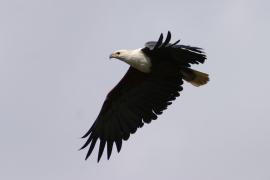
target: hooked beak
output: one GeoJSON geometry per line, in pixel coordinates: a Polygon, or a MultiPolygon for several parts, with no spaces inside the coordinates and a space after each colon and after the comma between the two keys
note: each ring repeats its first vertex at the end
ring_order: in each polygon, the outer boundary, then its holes
{"type": "Polygon", "coordinates": [[[111,59],[116,57],[115,54],[116,53],[112,53],[109,57],[111,59]]]}

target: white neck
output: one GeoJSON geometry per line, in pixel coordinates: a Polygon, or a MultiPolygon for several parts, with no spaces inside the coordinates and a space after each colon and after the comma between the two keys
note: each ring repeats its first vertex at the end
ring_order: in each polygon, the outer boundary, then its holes
{"type": "Polygon", "coordinates": [[[151,60],[140,50],[142,49],[136,49],[134,50],[127,50],[125,56],[122,60],[138,70],[143,72],[148,73],[151,71],[151,60]]]}

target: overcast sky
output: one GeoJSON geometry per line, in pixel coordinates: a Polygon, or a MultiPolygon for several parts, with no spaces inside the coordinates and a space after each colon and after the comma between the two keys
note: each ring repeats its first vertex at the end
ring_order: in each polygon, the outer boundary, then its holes
{"type": "Polygon", "coordinates": [[[0,163],[0,179],[7,180],[23,179],[28,180],[68,180],[81,179],[101,180],[110,179],[127,180],[150,179],[158,180],[171,179],[196,180],[269,180],[270,176],[270,82],[269,78],[270,8],[269,1],[228,0],[220,1],[209,0],[201,1],[172,1],[118,0],[114,1],[64,0],[0,0],[0,140],[1,144],[0,163]],[[117,83],[129,67],[121,61],[108,61],[109,54],[118,49],[133,49],[142,47],[147,40],[156,40],[161,32],[166,33],[169,29],[172,33],[172,40],[181,39],[181,43],[205,48],[208,58],[206,63],[193,68],[209,73],[211,80],[206,86],[198,88],[185,84],[181,95],[158,120],[138,130],[123,146],[120,155],[114,149],[110,161],[106,160],[105,155],[97,165],[97,148],[87,162],[83,160],[87,151],[77,151],[84,142],[80,138],[93,123],[100,109],[107,92],[117,83]]]}

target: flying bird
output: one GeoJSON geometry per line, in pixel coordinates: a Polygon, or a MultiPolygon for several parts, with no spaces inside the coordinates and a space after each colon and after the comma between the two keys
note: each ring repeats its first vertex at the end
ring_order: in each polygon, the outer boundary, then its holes
{"type": "Polygon", "coordinates": [[[145,47],[133,50],[119,50],[112,53],[109,58],[114,58],[124,62],[130,65],[129,69],[120,81],[108,94],[97,118],[91,127],[82,138],[87,138],[86,143],[80,148],[83,149],[89,146],[85,160],[90,156],[99,138],[98,163],[102,156],[105,146],[107,146],[107,159],[110,159],[114,143],[118,152],[121,150],[123,140],[128,140],[131,134],[135,133],[138,128],[142,127],[145,123],[149,123],[163,113],[172,102],[180,95],[179,92],[183,90],[182,84],[184,80],[195,86],[200,86],[206,84],[209,80],[208,74],[194,70],[190,68],[191,64],[195,64],[204,63],[206,59],[206,55],[201,48],[184,45],[179,45],[180,40],[170,44],[171,36],[170,30],[163,42],[163,34],[160,35],[158,41],[152,41],[146,42],[145,47]]]}

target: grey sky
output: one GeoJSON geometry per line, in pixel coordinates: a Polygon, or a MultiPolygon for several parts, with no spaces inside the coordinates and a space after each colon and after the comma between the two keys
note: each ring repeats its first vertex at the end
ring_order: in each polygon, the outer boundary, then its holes
{"type": "Polygon", "coordinates": [[[10,180],[17,179],[53,179],[120,179],[135,180],[139,179],[232,180],[270,180],[270,122],[269,113],[270,109],[269,96],[270,86],[269,79],[270,5],[269,1],[251,1],[245,0],[215,1],[211,0],[201,1],[147,1],[143,0],[127,1],[45,0],[0,0],[0,135],[1,148],[0,161],[0,179],[10,180]],[[120,155],[114,149],[110,162],[103,157],[100,163],[96,163],[97,155],[95,151],[88,161],[84,161],[86,151],[76,151],[85,142],[79,138],[93,123],[107,93],[119,80],[124,74],[129,66],[119,61],[109,61],[108,56],[112,51],[125,48],[130,49],[142,47],[147,40],[156,40],[161,32],[166,32],[170,29],[174,40],[181,39],[181,43],[205,48],[208,58],[206,64],[193,68],[210,73],[211,82],[207,85],[197,89],[185,83],[183,93],[158,120],[140,129],[124,144],[120,155]]]}

